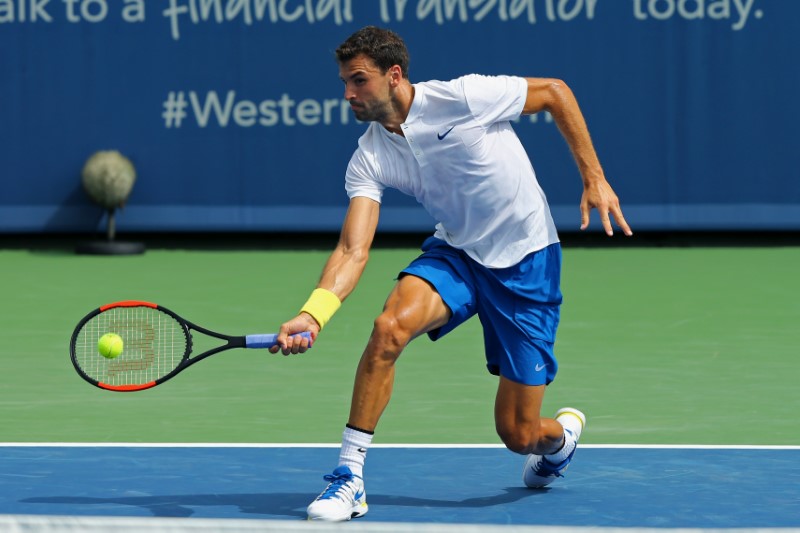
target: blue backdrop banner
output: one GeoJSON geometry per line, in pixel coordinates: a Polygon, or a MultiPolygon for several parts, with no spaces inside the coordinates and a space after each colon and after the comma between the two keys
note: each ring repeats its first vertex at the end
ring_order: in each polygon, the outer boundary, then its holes
{"type": "MultiPolygon", "coordinates": [[[[607,175],[619,194],[633,230],[710,229],[800,229],[800,171],[795,159],[800,142],[800,0],[151,0],[0,0],[0,232],[92,231],[104,227],[104,213],[83,191],[80,176],[84,162],[97,150],[119,150],[134,163],[138,177],[126,206],[117,215],[120,231],[337,231],[345,211],[344,170],[365,125],[357,123],[344,100],[333,51],[349,34],[368,23],[392,28],[404,37],[411,52],[410,80],[447,79],[470,73],[563,78],[578,97],[607,175]]],[[[515,126],[530,155],[561,231],[578,229],[581,181],[567,147],[548,114],[523,117],[515,126]]],[[[433,222],[413,199],[391,192],[385,199],[380,228],[389,231],[433,231],[433,222]]]]}

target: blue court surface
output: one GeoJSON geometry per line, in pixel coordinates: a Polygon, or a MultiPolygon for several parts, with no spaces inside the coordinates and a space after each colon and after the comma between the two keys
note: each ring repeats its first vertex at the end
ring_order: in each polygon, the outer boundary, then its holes
{"type": "MultiPolygon", "coordinates": [[[[354,523],[504,524],[536,526],[667,528],[800,528],[800,447],[726,448],[696,447],[621,447],[581,446],[566,477],[546,489],[530,490],[521,485],[522,458],[500,447],[412,447],[378,446],[370,450],[365,475],[369,513],[354,523]]],[[[173,517],[299,521],[305,519],[305,507],[326,486],[321,476],[336,465],[338,446],[183,445],[0,445],[0,515],[44,515],[122,517],[173,517]]]]}

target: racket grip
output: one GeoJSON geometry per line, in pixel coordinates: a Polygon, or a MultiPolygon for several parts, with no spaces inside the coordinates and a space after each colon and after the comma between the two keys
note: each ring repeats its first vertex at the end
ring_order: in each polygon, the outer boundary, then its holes
{"type": "MultiPolygon", "coordinates": [[[[277,344],[276,340],[278,336],[277,334],[254,334],[245,336],[246,342],[246,348],[271,348],[277,344]]],[[[298,334],[310,341],[312,340],[309,331],[298,334]]]]}

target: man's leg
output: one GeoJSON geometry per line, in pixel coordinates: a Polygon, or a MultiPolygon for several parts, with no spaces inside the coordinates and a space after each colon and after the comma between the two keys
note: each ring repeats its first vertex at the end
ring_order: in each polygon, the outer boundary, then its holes
{"type": "Polygon", "coordinates": [[[546,385],[532,386],[517,383],[501,376],[495,404],[495,421],[498,434],[509,450],[521,454],[536,454],[543,455],[555,452],[562,444],[564,437],[563,425],[553,419],[539,417],[546,385]]]}
{"type": "Polygon", "coordinates": [[[327,488],[308,508],[308,517],[312,519],[339,521],[361,516],[368,511],[362,476],[362,469],[373,433],[392,393],[395,371],[395,363],[406,345],[415,337],[446,324],[450,316],[450,311],[438,294],[429,283],[413,275],[406,275],[401,278],[389,296],[381,314],[375,321],[371,336],[357,368],[349,420],[344,432],[338,467],[333,474],[324,478],[330,482],[327,488]]]}
{"type": "Polygon", "coordinates": [[[380,316],[375,320],[371,337],[358,365],[350,410],[349,424],[367,431],[374,431],[379,419],[389,400],[392,392],[395,370],[395,363],[405,346],[415,337],[444,325],[449,318],[450,312],[439,295],[429,283],[415,276],[406,275],[399,280],[389,297],[380,316]]]}
{"type": "Polygon", "coordinates": [[[500,376],[495,412],[497,432],[510,451],[528,455],[523,470],[523,481],[530,488],[540,488],[546,486],[558,477],[561,477],[571,461],[586,420],[583,413],[573,408],[559,409],[554,419],[539,417],[545,386],[526,386],[500,376]]]}

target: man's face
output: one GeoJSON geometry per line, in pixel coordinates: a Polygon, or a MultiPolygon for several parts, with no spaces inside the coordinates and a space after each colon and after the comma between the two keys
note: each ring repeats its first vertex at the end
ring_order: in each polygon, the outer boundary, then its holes
{"type": "Polygon", "coordinates": [[[375,121],[379,122],[388,117],[392,109],[391,88],[391,69],[384,74],[372,59],[362,54],[346,62],[341,63],[339,67],[340,77],[345,85],[344,97],[350,104],[357,119],[361,121],[375,121]]]}

